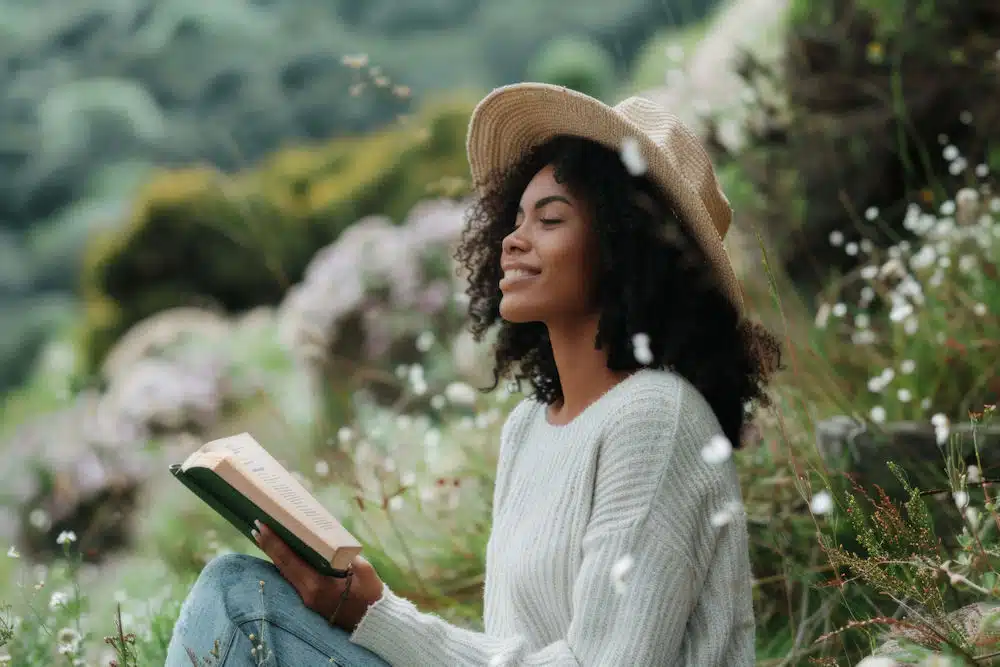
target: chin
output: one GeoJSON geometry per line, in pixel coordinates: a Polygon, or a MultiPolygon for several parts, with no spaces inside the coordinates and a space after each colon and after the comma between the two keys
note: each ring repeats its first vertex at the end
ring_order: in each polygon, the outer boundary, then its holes
{"type": "Polygon", "coordinates": [[[533,322],[542,321],[542,318],[538,308],[533,307],[525,303],[519,303],[517,298],[512,299],[506,296],[501,299],[499,307],[499,311],[501,318],[507,322],[514,324],[521,324],[533,322]]]}

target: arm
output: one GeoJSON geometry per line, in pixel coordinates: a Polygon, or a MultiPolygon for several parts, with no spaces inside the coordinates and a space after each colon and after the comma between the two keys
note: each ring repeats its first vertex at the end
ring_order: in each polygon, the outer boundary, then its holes
{"type": "Polygon", "coordinates": [[[568,667],[625,664],[722,666],[731,630],[734,606],[740,596],[723,590],[707,611],[698,605],[715,548],[716,532],[709,524],[710,515],[731,499],[732,490],[719,483],[723,474],[707,467],[700,457],[700,429],[711,435],[714,421],[699,427],[698,406],[689,405],[685,388],[679,388],[665,405],[663,391],[637,397],[612,421],[600,452],[593,508],[583,546],[583,562],[573,586],[573,613],[566,637],[530,653],[521,638],[497,638],[451,626],[433,615],[420,613],[412,604],[386,589],[383,598],[368,611],[351,640],[376,652],[393,665],[430,664],[467,665],[564,665],[568,667]],[[634,564],[625,577],[625,593],[619,593],[611,576],[612,566],[624,556],[631,556],[634,564]],[[689,618],[697,621],[694,641],[688,634],[689,618]]]}

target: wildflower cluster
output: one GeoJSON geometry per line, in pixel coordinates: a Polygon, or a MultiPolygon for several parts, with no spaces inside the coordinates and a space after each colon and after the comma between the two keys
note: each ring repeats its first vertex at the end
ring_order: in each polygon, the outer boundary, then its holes
{"type": "MultiPolygon", "coordinates": [[[[832,232],[829,243],[859,260],[860,266],[826,296],[834,298],[821,304],[814,321],[820,350],[828,351],[832,364],[847,369],[849,378],[866,377],[867,391],[851,406],[878,424],[893,419],[927,419],[936,411],[955,418],[995,397],[1000,385],[984,371],[997,356],[1000,336],[1000,199],[988,182],[989,170],[985,165],[977,165],[969,185],[932,210],[926,202],[910,203],[902,225],[913,237],[881,250],[866,239],[849,240],[843,232],[832,232]],[[836,344],[846,338],[852,344],[846,347],[836,344]]],[[[965,173],[964,158],[952,144],[943,148],[953,170],[965,173]]],[[[872,207],[864,214],[869,224],[881,224],[880,212],[872,207]]]]}

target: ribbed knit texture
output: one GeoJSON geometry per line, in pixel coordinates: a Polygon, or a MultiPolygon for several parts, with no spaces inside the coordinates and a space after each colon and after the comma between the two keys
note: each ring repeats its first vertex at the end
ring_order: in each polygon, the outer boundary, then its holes
{"type": "Polygon", "coordinates": [[[420,611],[386,587],[383,598],[369,609],[350,640],[378,654],[396,667],[535,665],[741,667],[754,665],[754,629],[751,582],[745,514],[732,506],[742,500],[733,462],[707,464],[700,453],[713,435],[722,434],[717,419],[701,395],[678,375],[664,371],[642,370],[617,385],[566,426],[553,426],[547,422],[545,406],[527,398],[510,413],[503,429],[494,497],[492,532],[487,546],[484,634],[461,629],[420,611]],[[616,582],[614,565],[624,558],[632,567],[616,582]]]}

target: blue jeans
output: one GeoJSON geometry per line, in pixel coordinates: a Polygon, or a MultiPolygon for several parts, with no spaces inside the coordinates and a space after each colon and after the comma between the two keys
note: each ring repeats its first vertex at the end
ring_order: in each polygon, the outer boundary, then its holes
{"type": "Polygon", "coordinates": [[[209,664],[218,667],[390,667],[379,656],[349,641],[349,633],[331,625],[319,615],[306,607],[298,593],[270,562],[243,554],[227,554],[215,558],[206,565],[182,606],[167,652],[166,667],[199,667],[208,658],[209,664]],[[251,652],[262,641],[266,644],[263,653],[258,647],[256,656],[251,652]],[[198,659],[196,663],[190,656],[188,650],[198,659]]]}

